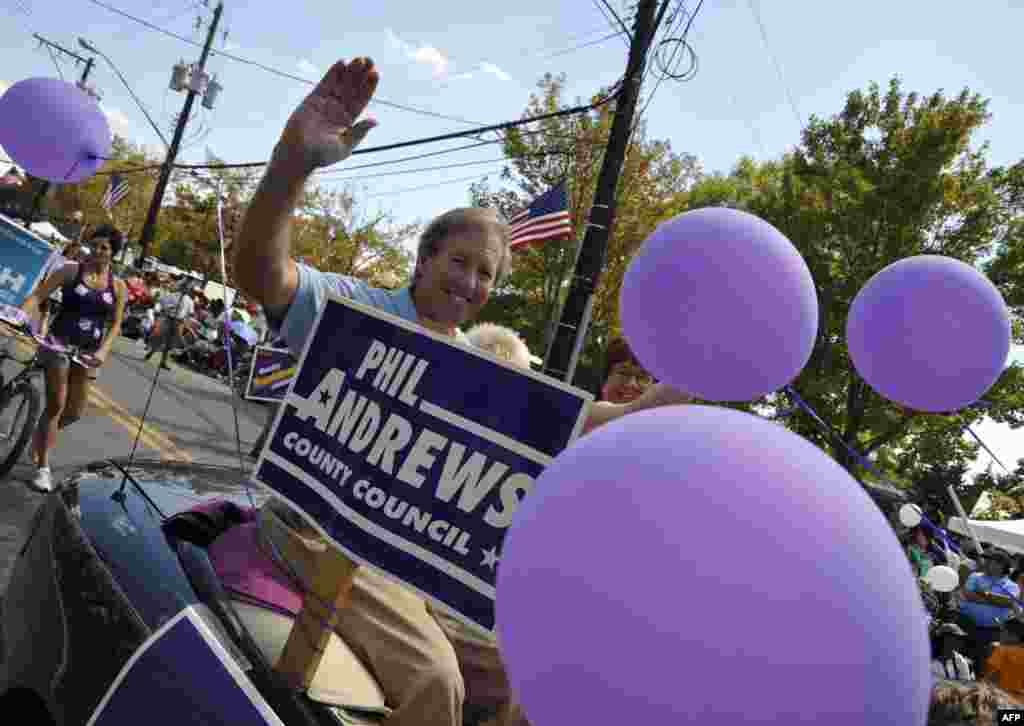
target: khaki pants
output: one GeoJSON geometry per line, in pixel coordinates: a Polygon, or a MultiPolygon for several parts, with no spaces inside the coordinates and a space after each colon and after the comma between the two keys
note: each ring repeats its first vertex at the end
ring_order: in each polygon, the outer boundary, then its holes
{"type": "Polygon", "coordinates": [[[356,573],[349,607],[340,614],[336,630],[370,668],[382,687],[389,705],[395,709],[385,726],[462,726],[464,703],[497,715],[487,724],[497,726],[526,726],[528,722],[510,701],[508,681],[495,643],[473,632],[449,616],[432,610],[420,596],[376,572],[362,566],[356,573]]]}
{"type": "MultiPolygon", "coordinates": [[[[469,703],[471,712],[479,709],[496,716],[486,726],[526,726],[528,722],[510,701],[508,681],[494,640],[477,634],[452,617],[431,609],[419,595],[370,568],[360,567],[355,574],[348,607],[340,612],[335,630],[369,668],[382,688],[388,705],[394,710],[384,726],[462,726],[464,704],[469,703]]],[[[272,500],[267,506],[288,522],[288,511],[272,500]]],[[[292,563],[304,580],[309,581],[312,575],[298,563],[292,563]]]]}
{"type": "Polygon", "coordinates": [[[506,671],[495,639],[478,633],[451,616],[428,605],[428,609],[442,629],[455,650],[470,706],[475,709],[481,709],[493,715],[491,720],[487,721],[488,726],[529,726],[528,722],[518,705],[512,699],[506,671]]]}

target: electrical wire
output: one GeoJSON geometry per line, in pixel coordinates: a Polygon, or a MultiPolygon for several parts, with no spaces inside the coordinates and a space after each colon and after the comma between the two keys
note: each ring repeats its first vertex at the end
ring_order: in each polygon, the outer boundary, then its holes
{"type": "MultiPolygon", "coordinates": [[[[478,135],[486,132],[501,131],[548,119],[588,112],[604,105],[619,97],[624,87],[621,78],[609,91],[608,95],[594,103],[531,117],[468,130],[380,146],[353,150],[353,155],[379,152],[478,135]]],[[[208,164],[174,164],[175,169],[213,169],[250,168],[266,166],[268,161],[212,165],[208,164]]],[[[160,164],[117,171],[117,173],[132,173],[148,171],[161,168],[160,164]]],[[[114,173],[108,172],[97,172],[97,175],[114,173]]]]}
{"type": "Polygon", "coordinates": [[[605,0],[592,0],[593,4],[596,6],[610,26],[615,27],[617,21],[622,30],[622,34],[616,31],[616,35],[622,35],[627,48],[629,47],[631,37],[628,30],[622,22],[609,3],[605,0]]]}
{"type": "MultiPolygon", "coordinates": [[[[210,54],[211,58],[218,55],[230,60],[255,67],[283,78],[300,82],[314,87],[317,82],[221,50],[211,49],[210,54]]],[[[153,23],[132,15],[99,0],[87,0],[89,2],[144,26],[152,30],[197,47],[204,47],[202,43],[169,31],[153,23]]],[[[469,125],[480,126],[479,122],[435,112],[385,100],[378,97],[371,100],[371,103],[433,118],[452,121],[469,125]]],[[[548,58],[559,57],[606,41],[621,33],[615,32],[593,41],[586,42],[572,47],[542,56],[548,58]]],[[[582,37],[600,31],[607,31],[607,25],[575,36],[582,37]]]]}
{"type": "Polygon", "coordinates": [[[57,69],[60,78],[63,82],[65,79],[62,70],[58,62],[57,58],[52,49],[48,44],[46,48],[53,61],[55,66],[57,69]]]}
{"type": "MultiPolygon", "coordinates": [[[[347,166],[344,170],[334,171],[328,169],[314,171],[313,176],[322,176],[326,174],[345,173],[355,170],[390,165],[439,156],[480,147],[506,143],[505,137],[493,140],[482,141],[449,149],[412,156],[408,156],[397,159],[360,165],[352,167],[347,166]]],[[[547,133],[545,129],[521,131],[520,135],[524,137],[547,133]]],[[[551,136],[558,141],[575,142],[576,137],[551,136]]]]}
{"type": "Polygon", "coordinates": [[[475,175],[433,184],[390,191],[389,192],[375,193],[364,196],[367,198],[371,198],[401,194],[414,192],[432,189],[464,182],[478,180],[486,178],[487,174],[481,175],[475,175]]]}
{"type": "MultiPolygon", "coordinates": [[[[507,163],[510,159],[504,157],[497,159],[483,160],[451,164],[438,166],[387,172],[380,172],[372,174],[340,177],[320,177],[332,181],[352,179],[363,179],[435,171],[479,165],[507,163]]],[[[565,155],[571,152],[562,149],[548,151],[522,155],[518,158],[545,158],[550,156],[565,155]]]]}
{"type": "MultiPolygon", "coordinates": [[[[147,21],[120,10],[99,0],[87,0],[89,2],[142,25],[152,30],[194,46],[203,47],[203,44],[167,30],[147,21]]],[[[210,49],[210,57],[218,55],[241,63],[259,68],[277,76],[315,86],[317,82],[288,73],[260,63],[231,54],[221,50],[210,49]]],[[[451,116],[388,101],[376,97],[370,102],[376,104],[443,120],[448,120],[470,125],[479,125],[479,123],[462,118],[451,116]]]]}
{"type": "Polygon", "coordinates": [[[113,70],[149,123],[151,127],[165,146],[168,149],[170,145],[142,102],[136,95],[130,85],[115,65],[102,53],[98,53],[106,62],[112,71],[113,70]]]}
{"type": "Polygon", "coordinates": [[[615,37],[621,36],[621,33],[615,32],[593,41],[580,44],[564,50],[555,52],[541,57],[548,59],[562,56],[576,51],[582,49],[600,44],[615,37]]]}
{"type": "Polygon", "coordinates": [[[659,53],[667,43],[673,43],[674,47],[671,58],[660,68],[662,72],[640,111],[635,118],[633,131],[630,136],[635,133],[646,112],[653,100],[662,82],[667,78],[679,81],[689,81],[695,77],[698,67],[698,58],[688,41],[688,34],[693,23],[703,4],[704,0],[700,0],[692,13],[687,13],[681,2],[668,32],[666,33],[669,37],[663,38],[654,54],[652,69],[655,63],[659,63],[659,53]],[[678,74],[671,70],[676,58],[676,54],[681,47],[691,55],[691,66],[684,74],[678,74]],[[686,24],[681,36],[677,38],[671,36],[686,18],[686,24]]]}
{"type": "Polygon", "coordinates": [[[784,74],[780,63],[777,56],[773,53],[768,38],[767,32],[755,0],[747,0],[748,6],[759,29],[762,41],[769,56],[772,61],[779,79],[791,108],[801,129],[805,128],[802,116],[798,108],[784,74]]]}

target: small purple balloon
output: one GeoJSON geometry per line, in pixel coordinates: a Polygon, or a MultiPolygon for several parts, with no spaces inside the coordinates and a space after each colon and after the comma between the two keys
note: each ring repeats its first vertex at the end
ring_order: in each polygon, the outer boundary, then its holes
{"type": "Polygon", "coordinates": [[[998,378],[1006,366],[1011,341],[1011,326],[1008,309],[999,291],[981,272],[961,261],[946,256],[920,255],[895,262],[872,277],[856,295],[847,318],[847,343],[852,362],[863,379],[882,396],[916,410],[928,412],[953,412],[978,400],[998,378]]]}
{"type": "Polygon", "coordinates": [[[71,83],[51,78],[31,78],[14,83],[0,98],[0,144],[16,163],[32,175],[56,183],[72,183],[88,178],[97,171],[110,151],[112,139],[108,121],[96,102],[87,94],[71,83]]]}
{"type": "Polygon", "coordinates": [[[534,726],[569,724],[642,724],[646,726],[825,723],[841,726],[923,726],[932,685],[926,619],[918,587],[894,531],[860,485],[817,447],[779,425],[742,412],[710,406],[676,406],[642,412],[611,422],[568,447],[547,467],[523,501],[506,536],[498,570],[496,604],[497,635],[513,689],[534,726]]]}
{"type": "Polygon", "coordinates": [[[808,362],[817,333],[818,307],[815,288],[808,266],[790,241],[773,226],[753,215],[738,210],[715,207],[686,212],[658,226],[629,265],[620,292],[620,314],[625,337],[640,362],[654,376],[700,398],[718,401],[747,401],[771,393],[791,382],[808,362]]]}

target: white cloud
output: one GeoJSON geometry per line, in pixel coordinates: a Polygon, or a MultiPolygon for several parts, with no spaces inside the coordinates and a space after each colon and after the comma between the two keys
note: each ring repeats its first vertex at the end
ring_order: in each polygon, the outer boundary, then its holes
{"type": "Polygon", "coordinates": [[[449,60],[442,51],[432,46],[426,45],[416,46],[402,40],[391,30],[387,28],[386,32],[391,43],[394,48],[401,51],[407,59],[429,68],[433,77],[438,80],[446,79],[451,65],[449,60]]]}
{"type": "Polygon", "coordinates": [[[302,59],[298,61],[297,66],[300,71],[311,76],[321,76],[321,73],[319,69],[307,59],[302,59]]]}
{"type": "Polygon", "coordinates": [[[439,49],[433,46],[424,44],[417,46],[401,39],[391,30],[387,28],[386,33],[393,48],[401,52],[405,58],[419,65],[429,68],[434,79],[446,83],[472,79],[482,73],[491,75],[502,81],[511,81],[513,77],[491,62],[482,62],[478,64],[470,71],[455,74],[455,64],[439,49]]]}
{"type": "Polygon", "coordinates": [[[109,107],[101,102],[99,106],[107,118],[112,133],[125,138],[130,138],[132,123],[126,114],[117,108],[109,107]]]}
{"type": "Polygon", "coordinates": [[[511,81],[512,77],[495,65],[487,62],[479,63],[479,69],[483,72],[492,74],[502,81],[511,81]]]}

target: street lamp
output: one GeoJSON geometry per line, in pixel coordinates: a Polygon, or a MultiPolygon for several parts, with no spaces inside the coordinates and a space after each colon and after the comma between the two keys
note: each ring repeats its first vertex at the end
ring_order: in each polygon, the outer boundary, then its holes
{"type": "Polygon", "coordinates": [[[145,116],[154,130],[165,146],[169,148],[170,145],[157,125],[152,119],[141,102],[137,97],[126,80],[112,61],[103,53],[93,45],[80,36],[77,41],[82,48],[98,55],[105,60],[121,81],[139,108],[145,116]]]}

